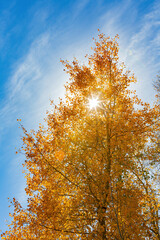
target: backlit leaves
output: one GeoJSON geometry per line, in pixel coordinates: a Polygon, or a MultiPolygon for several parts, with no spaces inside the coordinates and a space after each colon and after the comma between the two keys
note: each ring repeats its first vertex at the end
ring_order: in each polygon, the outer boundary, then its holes
{"type": "Polygon", "coordinates": [[[159,161],[159,154],[157,154],[157,134],[160,124],[158,120],[159,112],[159,105],[155,104],[152,108],[147,103],[143,103],[128,87],[137,80],[126,70],[124,64],[119,64],[117,36],[113,39],[107,38],[103,34],[99,34],[99,41],[95,40],[95,46],[92,56],[87,56],[89,64],[81,66],[75,58],[71,64],[66,61],[62,61],[71,79],[66,86],[66,92],[65,99],[55,106],[52,101],[53,111],[48,114],[46,119],[47,127],[40,126],[38,131],[29,133],[24,129],[23,145],[22,149],[26,156],[25,165],[27,186],[25,190],[28,197],[28,204],[26,209],[22,208],[18,202],[13,201],[14,208],[13,219],[10,230],[2,234],[2,239],[101,239],[160,239],[159,224],[159,197],[156,168],[159,161]],[[89,109],[88,104],[90,99],[97,98],[98,104],[94,107],[89,109]]]}

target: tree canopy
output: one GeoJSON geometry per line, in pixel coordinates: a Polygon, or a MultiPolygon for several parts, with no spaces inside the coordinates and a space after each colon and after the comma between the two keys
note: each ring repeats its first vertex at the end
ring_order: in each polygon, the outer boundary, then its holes
{"type": "Polygon", "coordinates": [[[27,195],[27,207],[23,208],[20,203],[13,199],[14,210],[12,214],[12,222],[9,230],[2,234],[2,239],[11,239],[15,240],[26,239],[48,239],[89,239],[137,240],[146,239],[160,239],[159,218],[159,196],[160,192],[159,185],[159,176],[157,171],[159,160],[158,132],[160,127],[159,118],[159,104],[157,100],[152,108],[148,103],[141,102],[129,85],[136,82],[134,75],[127,71],[124,65],[119,60],[118,36],[112,39],[100,33],[93,49],[93,54],[86,56],[87,64],[80,64],[76,58],[72,63],[63,60],[66,72],[70,75],[70,79],[66,86],[66,97],[56,105],[52,102],[52,111],[48,113],[46,119],[47,127],[40,125],[38,130],[29,132],[22,126],[24,133],[22,150],[26,157],[24,165],[27,184],[25,191],[27,195]]]}

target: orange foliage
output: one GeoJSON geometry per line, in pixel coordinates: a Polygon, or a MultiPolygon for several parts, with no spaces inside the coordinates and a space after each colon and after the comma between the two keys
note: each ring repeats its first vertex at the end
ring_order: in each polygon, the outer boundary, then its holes
{"type": "Polygon", "coordinates": [[[66,61],[62,61],[71,80],[66,86],[66,95],[64,101],[60,100],[59,105],[53,107],[53,113],[49,113],[46,119],[47,123],[47,128],[41,126],[37,132],[28,133],[24,128],[23,147],[26,157],[25,163],[27,184],[26,191],[28,198],[28,204],[25,210],[16,200],[13,200],[14,207],[13,220],[8,231],[2,234],[2,239],[11,239],[15,240],[26,239],[111,239],[135,240],[148,239],[160,239],[159,224],[159,200],[156,167],[159,162],[159,157],[157,149],[157,134],[160,125],[158,121],[159,113],[159,107],[158,103],[152,108],[147,104],[142,102],[129,88],[130,84],[136,82],[134,75],[125,70],[124,65],[119,63],[117,36],[113,39],[106,38],[103,34],[99,34],[99,41],[95,40],[94,54],[88,57],[88,64],[81,66],[76,59],[71,64],[66,61]],[[95,96],[98,100],[98,104],[94,109],[89,109],[89,100],[95,96]]]}

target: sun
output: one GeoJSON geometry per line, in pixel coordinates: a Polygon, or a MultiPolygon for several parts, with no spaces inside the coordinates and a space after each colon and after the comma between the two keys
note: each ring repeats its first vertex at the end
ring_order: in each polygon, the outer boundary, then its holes
{"type": "Polygon", "coordinates": [[[95,108],[99,105],[99,101],[98,98],[92,97],[93,98],[89,99],[89,106],[90,110],[93,109],[97,109],[95,108]]]}

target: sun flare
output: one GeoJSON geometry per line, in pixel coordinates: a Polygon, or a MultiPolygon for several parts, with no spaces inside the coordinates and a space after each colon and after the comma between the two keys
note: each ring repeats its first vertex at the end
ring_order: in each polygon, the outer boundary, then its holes
{"type": "Polygon", "coordinates": [[[93,96],[90,100],[89,98],[89,108],[91,109],[95,109],[98,105],[99,103],[98,98],[93,98],[93,96]]]}

